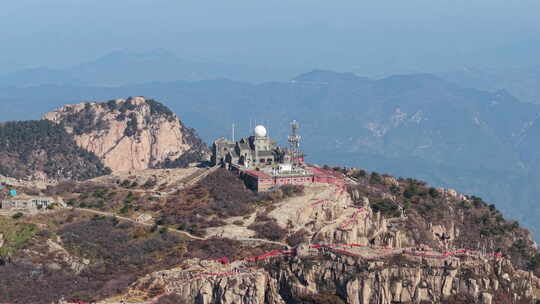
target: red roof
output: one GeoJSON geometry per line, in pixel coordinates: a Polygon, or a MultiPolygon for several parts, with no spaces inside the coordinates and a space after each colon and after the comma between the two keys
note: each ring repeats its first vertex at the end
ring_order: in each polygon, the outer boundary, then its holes
{"type": "Polygon", "coordinates": [[[255,170],[245,170],[246,173],[250,175],[254,176],[258,178],[272,178],[272,176],[263,172],[255,170]]]}
{"type": "Polygon", "coordinates": [[[342,177],[341,176],[341,174],[332,170],[327,170],[320,168],[314,167],[310,167],[310,171],[315,175],[320,176],[330,176],[338,178],[342,177]]]}

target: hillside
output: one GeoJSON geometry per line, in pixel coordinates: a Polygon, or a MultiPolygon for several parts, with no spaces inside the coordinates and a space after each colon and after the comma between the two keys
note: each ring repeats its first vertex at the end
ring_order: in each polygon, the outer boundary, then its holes
{"type": "Polygon", "coordinates": [[[109,167],[114,171],[123,171],[170,167],[185,167],[191,163],[203,160],[208,150],[206,146],[195,134],[194,130],[186,127],[173,112],[162,104],[154,100],[141,97],[113,100],[101,103],[90,102],[73,105],[67,105],[44,115],[44,119],[63,125],[69,134],[73,135],[77,144],[81,147],[94,153],[109,167]]]}
{"type": "Polygon", "coordinates": [[[464,88],[432,75],[399,75],[377,80],[326,71],[313,71],[286,82],[274,82],[257,85],[226,80],[187,82],[159,83],[109,88],[102,87],[46,86],[21,89],[9,88],[0,92],[0,119],[8,117],[29,117],[28,107],[36,115],[74,99],[95,98],[106,100],[114,96],[125,96],[136,93],[166,101],[171,110],[182,114],[183,122],[197,129],[198,134],[208,143],[221,136],[229,136],[231,123],[236,123],[237,134],[248,134],[250,121],[262,121],[269,126],[272,137],[285,143],[290,120],[295,119],[301,123],[302,144],[310,160],[315,162],[357,166],[398,176],[410,176],[429,181],[435,185],[453,188],[486,198],[507,214],[533,229],[540,229],[536,220],[540,213],[536,199],[540,195],[538,169],[540,165],[538,148],[540,105],[521,102],[505,91],[493,92],[464,88]]]}
{"type": "Polygon", "coordinates": [[[63,183],[48,189],[46,193],[62,196],[73,209],[55,209],[47,214],[30,217],[0,219],[3,244],[0,251],[0,300],[18,303],[49,303],[63,296],[67,300],[97,301],[101,303],[136,303],[152,301],[156,303],[280,303],[413,303],[530,303],[532,299],[540,299],[540,255],[528,232],[516,222],[506,220],[496,208],[477,197],[462,195],[453,190],[429,187],[424,182],[412,179],[401,179],[357,169],[333,168],[343,174],[342,185],[317,184],[303,187],[284,187],[274,192],[258,195],[249,191],[235,175],[223,170],[191,168],[143,171],[130,175],[114,174],[82,183],[63,183]]]}
{"type": "Polygon", "coordinates": [[[54,181],[68,179],[83,180],[110,173],[110,169],[105,166],[95,154],[77,146],[71,135],[66,132],[62,126],[45,120],[33,121],[10,122],[0,124],[0,175],[12,177],[19,179],[26,179],[46,181],[54,181]]]}

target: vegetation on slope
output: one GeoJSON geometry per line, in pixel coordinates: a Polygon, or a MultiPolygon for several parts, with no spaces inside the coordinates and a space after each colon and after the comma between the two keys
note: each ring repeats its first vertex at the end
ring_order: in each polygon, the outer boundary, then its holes
{"type": "Polygon", "coordinates": [[[303,187],[290,185],[283,186],[279,189],[266,193],[256,193],[246,187],[244,183],[236,174],[224,169],[219,169],[201,180],[197,184],[175,191],[171,185],[161,184],[154,179],[150,178],[145,182],[138,182],[130,179],[118,180],[114,183],[108,184],[89,182],[80,183],[70,182],[64,182],[47,189],[46,194],[51,195],[59,195],[63,197],[68,205],[81,208],[89,208],[133,217],[141,213],[153,214],[158,225],[164,225],[181,230],[187,231],[195,235],[204,236],[206,228],[222,226],[226,224],[225,220],[234,217],[245,217],[255,212],[257,207],[265,207],[258,218],[257,225],[251,227],[260,238],[281,239],[285,234],[282,229],[264,214],[272,210],[272,205],[290,197],[303,194],[303,187]],[[157,195],[161,191],[172,191],[167,195],[157,195]]]}
{"type": "Polygon", "coordinates": [[[37,227],[35,225],[16,220],[17,216],[15,219],[5,218],[0,217],[0,232],[3,236],[4,245],[0,249],[0,259],[5,259],[13,254],[13,253],[22,248],[30,241],[37,231],[37,227]]]}
{"type": "Polygon", "coordinates": [[[66,179],[83,180],[110,173],[109,169],[105,167],[96,155],[77,146],[72,136],[66,132],[63,126],[46,120],[34,121],[8,122],[0,125],[0,174],[17,178],[26,178],[38,172],[44,172],[48,178],[57,179],[66,179]]]}
{"type": "Polygon", "coordinates": [[[520,227],[519,222],[506,220],[501,213],[494,205],[488,204],[478,197],[474,196],[466,196],[455,193],[450,194],[445,190],[427,186],[425,182],[409,178],[402,178],[396,179],[387,175],[381,175],[375,172],[369,173],[362,170],[346,170],[335,168],[356,179],[359,184],[349,187],[350,194],[357,199],[357,204],[362,205],[362,197],[367,197],[373,210],[388,218],[401,217],[402,209],[406,219],[404,225],[410,237],[420,243],[442,250],[442,244],[446,244],[451,248],[465,248],[490,252],[499,252],[511,258],[513,262],[518,268],[527,269],[533,271],[538,275],[540,274],[540,256],[528,231],[520,227]],[[450,235],[436,235],[429,230],[431,226],[440,225],[450,231],[453,223],[453,230],[458,232],[455,239],[448,239],[450,235]]]}
{"type": "Polygon", "coordinates": [[[235,240],[216,238],[205,240],[194,240],[188,239],[179,234],[133,224],[116,218],[65,210],[35,217],[16,220],[10,219],[0,221],[0,227],[5,235],[9,256],[0,256],[0,303],[51,303],[57,301],[62,297],[68,301],[81,301],[92,302],[118,294],[126,291],[127,287],[137,279],[152,272],[180,266],[188,259],[196,258],[205,259],[217,259],[225,256],[232,260],[241,259],[277,249],[273,246],[245,244],[235,240]],[[46,243],[49,239],[64,247],[71,257],[71,262],[67,262],[50,249],[46,243]],[[71,268],[72,261],[88,259],[83,270],[78,272],[71,268]],[[15,234],[26,231],[15,238],[15,234]]]}
{"type": "Polygon", "coordinates": [[[20,250],[12,252],[10,262],[0,267],[0,302],[7,301],[17,303],[50,303],[57,300],[63,295],[68,300],[76,300],[89,301],[116,294],[122,291],[139,276],[155,270],[170,267],[181,262],[185,251],[185,242],[176,236],[154,232],[147,228],[138,227],[128,223],[120,223],[117,219],[96,216],[92,219],[75,212],[64,212],[56,215],[32,219],[43,226],[31,241],[27,240],[24,248],[31,250],[25,253],[20,250]],[[60,238],[64,247],[75,259],[87,258],[91,263],[80,273],[74,272],[66,262],[55,257],[46,246],[47,237],[57,241],[56,237],[60,238]]]}
{"type": "Polygon", "coordinates": [[[179,191],[178,195],[170,196],[162,207],[160,207],[163,221],[164,224],[172,225],[181,230],[186,230],[192,233],[202,235],[205,228],[220,226],[224,224],[223,220],[229,217],[247,215],[254,211],[255,203],[259,201],[259,197],[245,186],[242,180],[232,173],[224,169],[220,169],[201,180],[198,184],[179,191]]]}

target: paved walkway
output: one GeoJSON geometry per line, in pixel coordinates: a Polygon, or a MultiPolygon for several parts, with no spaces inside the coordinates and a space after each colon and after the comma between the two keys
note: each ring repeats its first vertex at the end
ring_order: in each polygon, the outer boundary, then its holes
{"type": "Polygon", "coordinates": [[[239,241],[243,241],[262,242],[264,243],[276,245],[288,248],[288,249],[292,249],[291,248],[288,244],[280,242],[257,238],[234,238],[239,241]]]}

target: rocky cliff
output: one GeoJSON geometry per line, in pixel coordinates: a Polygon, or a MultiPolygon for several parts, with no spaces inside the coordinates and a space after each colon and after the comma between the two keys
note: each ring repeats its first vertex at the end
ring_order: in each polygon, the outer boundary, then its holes
{"type": "Polygon", "coordinates": [[[173,303],[280,303],[353,303],[358,304],[429,303],[529,303],[540,296],[540,281],[537,276],[539,268],[537,248],[529,233],[514,222],[506,221],[493,205],[488,205],[479,198],[460,194],[453,190],[430,188],[420,181],[356,172],[354,177],[344,177],[348,185],[329,186],[317,185],[306,188],[304,194],[259,210],[256,217],[243,217],[245,223],[239,224],[232,218],[229,225],[211,229],[207,232],[215,237],[224,235],[239,240],[251,240],[253,223],[276,225],[288,231],[282,248],[258,256],[238,259],[233,257],[231,264],[222,264],[212,260],[191,259],[176,268],[153,273],[138,280],[122,298],[128,303],[142,298],[178,301],[173,303]]]}
{"type": "Polygon", "coordinates": [[[107,304],[130,303],[177,304],[181,303],[244,304],[250,303],[279,304],[336,304],[455,303],[528,304],[540,299],[540,254],[528,231],[520,227],[517,222],[506,220],[495,207],[474,196],[460,194],[453,190],[434,188],[414,179],[404,179],[357,170],[327,169],[327,174],[339,177],[334,184],[309,184],[304,187],[288,185],[269,193],[254,194],[245,189],[236,175],[222,169],[189,168],[172,170],[150,170],[136,180],[137,172],[125,173],[78,183],[72,182],[48,188],[47,192],[61,197],[73,208],[48,211],[44,214],[20,218],[0,218],[3,245],[0,249],[0,302],[60,304],[62,298],[71,303],[79,301],[107,304]]]}
{"type": "Polygon", "coordinates": [[[73,134],[78,145],[83,148],[96,154],[110,168],[114,171],[123,171],[165,167],[185,167],[191,162],[203,160],[208,151],[203,142],[194,134],[194,130],[186,127],[167,107],[153,100],[140,97],[113,100],[106,102],[90,102],[64,106],[52,112],[45,114],[43,118],[63,125],[69,133],[73,134]]]}
{"type": "Polygon", "coordinates": [[[515,269],[509,261],[472,257],[474,256],[448,258],[444,260],[401,255],[396,255],[391,258],[380,258],[366,259],[335,250],[322,251],[313,249],[303,251],[300,256],[279,258],[260,262],[250,268],[231,271],[229,267],[225,267],[214,264],[214,272],[201,272],[201,268],[208,269],[210,265],[194,259],[190,268],[176,269],[155,273],[139,280],[131,291],[130,297],[140,296],[146,292],[163,293],[161,297],[176,293],[186,303],[208,304],[213,303],[274,303],[278,304],[293,303],[349,303],[354,304],[433,303],[527,303],[539,292],[540,280],[528,272],[515,269]]]}

